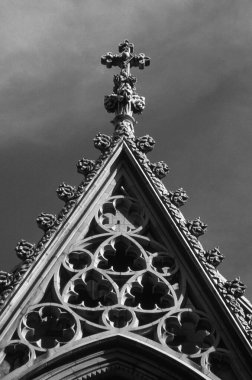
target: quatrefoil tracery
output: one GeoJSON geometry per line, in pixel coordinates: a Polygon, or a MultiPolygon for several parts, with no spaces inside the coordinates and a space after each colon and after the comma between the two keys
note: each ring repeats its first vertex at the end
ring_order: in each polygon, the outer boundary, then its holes
{"type": "Polygon", "coordinates": [[[66,257],[64,266],[75,273],[64,287],[62,294],[62,300],[83,318],[91,322],[95,320],[104,326],[111,327],[119,326],[135,328],[157,320],[173,307],[180,305],[181,300],[177,295],[178,285],[175,280],[178,272],[178,267],[175,259],[165,251],[165,247],[159,243],[141,235],[114,232],[114,234],[105,234],[97,235],[93,238],[88,238],[74,245],[66,257]],[[127,318],[123,323],[123,317],[127,318]]]}
{"type": "Polygon", "coordinates": [[[204,355],[216,343],[214,331],[205,323],[206,319],[197,317],[198,313],[180,311],[186,287],[185,279],[181,275],[177,261],[172,253],[162,244],[154,240],[149,233],[150,218],[135,198],[124,196],[115,196],[106,201],[99,209],[92,223],[92,231],[97,231],[96,236],[89,233],[87,237],[74,243],[66,252],[54,281],[55,293],[58,304],[48,303],[41,304],[36,307],[31,307],[21,321],[19,329],[19,337],[32,350],[42,351],[64,345],[76,339],[100,332],[112,329],[122,329],[150,337],[162,344],[191,357],[204,355]]]}
{"type": "Polygon", "coordinates": [[[19,336],[27,341],[38,350],[43,350],[61,346],[69,342],[76,337],[80,332],[80,322],[66,309],[63,306],[55,304],[41,304],[30,309],[27,314],[23,317],[19,327],[19,336]]]}
{"type": "Polygon", "coordinates": [[[205,314],[187,309],[185,309],[175,313],[170,312],[159,322],[158,331],[158,335],[161,342],[177,351],[187,355],[192,358],[197,357],[217,346],[218,340],[218,335],[205,314]]]}
{"type": "Polygon", "coordinates": [[[135,198],[121,195],[109,198],[99,209],[95,217],[95,221],[101,233],[78,242],[71,247],[63,263],[64,267],[73,274],[64,287],[60,296],[63,303],[67,305],[83,319],[90,323],[94,323],[109,328],[128,328],[135,329],[139,326],[146,326],[151,323],[158,322],[163,315],[173,308],[180,306],[182,299],[179,290],[182,285],[178,283],[178,267],[177,262],[171,253],[160,243],[143,235],[150,220],[141,204],[135,198]]]}

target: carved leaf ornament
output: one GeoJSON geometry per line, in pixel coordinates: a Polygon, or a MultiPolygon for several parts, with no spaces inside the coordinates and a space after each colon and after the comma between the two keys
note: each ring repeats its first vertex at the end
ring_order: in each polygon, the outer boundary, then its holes
{"type": "MultiPolygon", "coordinates": [[[[149,220],[138,201],[132,197],[124,196],[114,196],[106,201],[100,208],[95,218],[97,229],[101,234],[83,240],[79,246],[74,246],[72,251],[68,253],[63,264],[66,270],[76,273],[65,286],[62,293],[62,302],[68,305],[78,314],[85,317],[93,326],[95,320],[102,320],[105,328],[113,328],[117,326],[132,326],[136,328],[160,319],[160,315],[179,305],[181,301],[176,294],[177,287],[176,276],[178,269],[175,259],[165,251],[165,247],[155,241],[150,240],[142,234],[149,220]],[[125,316],[126,321],[122,322],[125,316]]],[[[98,330],[101,325],[97,324],[98,330]]]]}
{"type": "MultiPolygon", "coordinates": [[[[51,303],[41,303],[29,309],[20,321],[18,329],[19,340],[9,342],[2,351],[0,371],[6,374],[23,365],[29,363],[43,351],[67,345],[84,337],[109,330],[121,329],[153,339],[163,346],[180,353],[201,365],[205,370],[217,366],[213,352],[219,352],[219,337],[208,317],[204,313],[193,308],[184,308],[186,301],[186,284],[180,272],[176,258],[169,252],[163,244],[149,237],[148,231],[150,220],[147,212],[136,198],[125,195],[118,195],[107,199],[98,209],[92,223],[93,233],[75,244],[67,251],[57,274],[53,282],[57,296],[51,303]]],[[[245,287],[239,279],[224,282],[217,276],[216,267],[224,259],[218,248],[205,252],[197,238],[204,233],[207,227],[199,218],[192,221],[186,221],[177,207],[183,205],[188,197],[183,189],[168,193],[159,180],[168,170],[168,166],[162,162],[151,165],[143,152],[151,150],[154,142],[148,135],[138,139],[139,149],[135,148],[135,152],[166,201],[172,215],[196,251],[202,263],[212,276],[230,309],[235,312],[249,337],[252,329],[251,318],[244,313],[238,300],[244,293],[245,287]]],[[[38,251],[38,247],[22,239],[16,247],[17,253],[24,263],[21,269],[24,274],[38,251]]],[[[11,274],[0,272],[0,287],[3,297],[7,296],[16,282],[20,281],[22,271],[11,274]]],[[[36,221],[49,237],[60,221],[54,215],[42,213],[36,221]]],[[[69,210],[78,189],[64,184],[59,187],[58,196],[66,202],[65,210],[69,210]]],[[[78,170],[88,178],[98,164],[83,158],[79,166],[84,169],[78,170]]],[[[95,143],[104,155],[114,141],[105,136],[98,136],[95,143]]]]}
{"type": "MultiPolygon", "coordinates": [[[[182,274],[175,256],[162,241],[156,241],[150,231],[151,220],[148,213],[139,200],[126,195],[115,195],[106,199],[96,212],[87,234],[67,249],[59,260],[57,269],[50,283],[51,288],[49,294],[43,295],[36,305],[30,307],[19,317],[17,329],[12,338],[0,350],[0,377],[5,375],[24,365],[28,366],[44,352],[64,346],[69,347],[76,341],[94,334],[121,329],[126,332],[131,332],[153,340],[165,350],[172,350],[188,360],[194,361],[193,365],[200,365],[204,373],[211,371],[218,373],[219,363],[228,362],[228,352],[220,344],[220,339],[209,316],[194,307],[187,295],[187,282],[182,274]]],[[[106,53],[100,61],[107,67],[118,66],[121,71],[114,78],[113,94],[105,97],[105,107],[108,112],[115,112],[114,124],[115,130],[112,136],[97,134],[94,140],[95,147],[101,151],[100,157],[95,161],[84,158],[78,161],[77,170],[85,177],[80,185],[75,187],[62,183],[57,190],[57,196],[66,203],[58,215],[43,213],[37,218],[38,226],[44,231],[44,235],[37,245],[21,240],[16,247],[17,256],[23,261],[12,273],[0,272],[0,305],[3,305],[16,286],[20,283],[33,262],[60,227],[62,222],[75,206],[95,176],[115,150],[118,144],[123,140],[153,186],[164,206],[225,302],[242,328],[248,339],[252,342],[252,313],[241,304],[240,299],[244,294],[245,286],[238,277],[232,281],[226,281],[216,269],[224,257],[218,248],[205,251],[198,238],[206,232],[207,226],[198,218],[192,221],[187,221],[178,208],[186,203],[188,197],[185,191],[181,188],[173,192],[166,190],[161,180],[169,171],[168,165],[164,162],[151,163],[146,155],[155,145],[154,139],[148,135],[135,139],[133,113],[141,113],[145,106],[145,99],[137,94],[135,86],[136,80],[130,73],[131,66],[142,69],[150,64],[150,59],[142,53],[137,55],[133,54],[134,46],[126,39],[119,47],[119,54],[106,53]]]]}
{"type": "MultiPolygon", "coordinates": [[[[53,293],[58,296],[49,303],[43,302],[29,308],[19,323],[18,332],[20,343],[10,343],[5,349],[5,364],[9,369],[14,368],[7,350],[13,350],[20,365],[47,350],[67,345],[88,335],[115,329],[122,329],[154,339],[164,347],[168,347],[193,359],[203,359],[218,343],[218,335],[205,314],[196,310],[183,308],[186,285],[181,275],[176,258],[166,248],[163,244],[149,237],[148,227],[150,220],[148,215],[137,199],[122,194],[107,199],[99,208],[92,222],[92,230],[97,232],[74,243],[65,253],[63,260],[55,276],[53,293]]],[[[3,280],[8,281],[8,276],[2,275],[3,280]]]]}

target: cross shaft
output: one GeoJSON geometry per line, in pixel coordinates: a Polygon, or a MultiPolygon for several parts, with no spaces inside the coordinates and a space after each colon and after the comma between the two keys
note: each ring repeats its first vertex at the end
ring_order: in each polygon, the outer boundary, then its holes
{"type": "Polygon", "coordinates": [[[139,53],[138,55],[133,54],[134,49],[134,45],[127,40],[119,44],[119,49],[118,49],[120,54],[114,54],[110,52],[107,53],[101,57],[101,63],[105,65],[108,69],[114,66],[120,67],[123,71],[127,71],[128,74],[130,74],[130,67],[139,67],[139,69],[144,69],[144,67],[150,65],[150,58],[143,53],[139,53]]]}
{"type": "Polygon", "coordinates": [[[120,68],[120,74],[114,75],[114,83],[113,94],[105,96],[104,105],[107,112],[115,113],[116,116],[113,122],[117,131],[127,129],[129,133],[134,133],[133,125],[135,121],[132,114],[141,114],[145,107],[145,97],[137,95],[135,86],[136,78],[130,74],[130,67],[137,67],[141,70],[150,65],[150,58],[143,53],[137,55],[133,53],[134,51],[134,45],[127,40],[126,40],[119,44],[119,54],[114,54],[110,52],[107,53],[101,57],[101,63],[108,68],[114,66],[120,68]]]}

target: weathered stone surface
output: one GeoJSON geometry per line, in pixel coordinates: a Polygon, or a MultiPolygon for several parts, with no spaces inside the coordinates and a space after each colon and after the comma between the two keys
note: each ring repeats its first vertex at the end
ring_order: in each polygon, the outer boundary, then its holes
{"type": "Polygon", "coordinates": [[[34,249],[35,245],[23,239],[19,241],[15,249],[16,251],[17,256],[22,260],[24,260],[28,259],[34,255],[34,249]]]}
{"type": "Polygon", "coordinates": [[[147,153],[153,150],[155,144],[155,140],[150,136],[149,135],[145,135],[145,136],[140,137],[136,139],[136,146],[141,152],[146,153],[147,153]]]}
{"type": "Polygon", "coordinates": [[[111,137],[105,134],[98,133],[94,139],[94,144],[95,148],[99,149],[101,152],[105,152],[107,150],[111,147],[112,140],[111,137]]]}
{"type": "Polygon", "coordinates": [[[85,159],[87,158],[82,158],[82,159],[78,161],[77,166],[77,171],[82,174],[86,176],[87,175],[94,169],[95,163],[93,160],[85,159]]]}
{"type": "Polygon", "coordinates": [[[198,237],[202,235],[206,232],[207,228],[207,225],[203,223],[200,219],[201,218],[198,218],[192,221],[188,221],[187,224],[188,229],[193,236],[198,237]]]}
{"type": "MultiPolygon", "coordinates": [[[[21,240],[15,249],[22,262],[12,273],[0,272],[0,305],[15,310],[15,320],[3,320],[2,324],[9,325],[13,330],[1,336],[0,377],[17,370],[16,377],[44,360],[41,354],[47,352],[47,359],[59,357],[62,353],[71,355],[75,348],[94,342],[101,344],[104,336],[116,336],[120,328],[120,336],[134,337],[134,344],[149,345],[149,349],[180,360],[181,368],[200,371],[204,377],[214,378],[212,372],[218,375],[217,362],[221,356],[220,366],[228,362],[228,372],[234,379],[235,365],[230,359],[230,347],[210,306],[212,301],[198,302],[197,276],[201,278],[200,284],[204,283],[206,298],[218,293],[222,307],[219,313],[231,323],[238,323],[248,341],[252,343],[252,310],[244,300],[245,285],[238,278],[227,282],[215,268],[224,259],[218,248],[205,251],[198,239],[208,228],[199,218],[188,223],[178,208],[186,203],[188,197],[182,187],[174,192],[167,191],[161,180],[170,170],[163,161],[152,164],[145,154],[152,150],[155,142],[149,135],[135,139],[133,113],[140,113],[144,107],[144,98],[137,95],[135,87],[136,79],[129,72],[130,67],[144,68],[149,65],[149,59],[143,54],[133,55],[133,45],[126,40],[119,47],[119,55],[108,53],[101,60],[107,67],[120,66],[120,74],[114,76],[113,94],[107,98],[107,109],[116,114],[113,122],[115,130],[112,136],[98,134],[94,140],[95,147],[101,151],[100,157],[95,161],[84,158],[78,162],[78,171],[85,176],[78,188],[63,183],[57,190],[59,198],[67,202],[57,216],[43,213],[36,220],[45,233],[37,245],[21,240]],[[134,165],[148,189],[142,188],[143,197],[134,195],[134,186],[124,187],[130,177],[124,167],[121,179],[113,173],[114,153],[131,159],[129,167],[134,165]],[[116,181],[123,179],[124,183],[117,189],[116,181]],[[170,227],[177,239],[170,236],[168,232],[170,227]],[[191,263],[197,266],[197,272],[192,272],[191,263]],[[161,208],[155,209],[152,204],[152,200],[161,208]],[[112,182],[106,182],[114,174],[112,182]],[[23,303],[17,312],[21,298],[23,303]],[[101,194],[95,192],[100,186],[101,194]],[[182,265],[186,255],[188,260],[182,265]],[[86,191],[87,197],[82,196],[86,191]]],[[[97,375],[101,369],[86,371],[85,376],[97,375]]],[[[142,379],[154,380],[140,371],[142,379]]],[[[72,377],[75,370],[75,360],[71,368],[72,377]]]]}
{"type": "Polygon", "coordinates": [[[170,198],[173,204],[179,207],[183,206],[187,201],[189,197],[188,196],[184,190],[183,188],[180,188],[173,193],[171,193],[170,198]]]}
{"type": "Polygon", "coordinates": [[[141,114],[145,107],[145,97],[137,95],[135,86],[136,78],[130,74],[130,67],[139,67],[139,69],[143,69],[145,67],[150,65],[150,58],[145,56],[145,54],[141,53],[137,55],[133,54],[134,45],[127,40],[119,45],[119,54],[113,54],[110,52],[101,57],[101,63],[106,65],[107,69],[117,65],[120,69],[120,74],[114,75],[114,82],[113,93],[104,97],[104,105],[107,112],[116,114],[117,115],[126,115],[131,116],[134,114],[141,114]]]}
{"type": "Polygon", "coordinates": [[[160,179],[164,178],[169,172],[170,169],[169,168],[167,164],[163,161],[159,161],[159,162],[151,164],[150,165],[151,168],[156,177],[160,179]]]}
{"type": "Polygon", "coordinates": [[[68,185],[64,183],[62,183],[56,191],[59,198],[60,199],[66,202],[74,198],[74,196],[75,198],[76,188],[70,185],[68,185]]]}
{"type": "Polygon", "coordinates": [[[40,228],[45,231],[49,230],[51,228],[55,225],[57,219],[56,215],[45,213],[41,213],[39,217],[36,220],[39,227],[40,228]]]}

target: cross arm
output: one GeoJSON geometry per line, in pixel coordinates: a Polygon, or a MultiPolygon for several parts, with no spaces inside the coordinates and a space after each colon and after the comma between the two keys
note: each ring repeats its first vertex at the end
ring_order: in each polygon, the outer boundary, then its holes
{"type": "Polygon", "coordinates": [[[107,68],[111,68],[113,66],[120,66],[121,60],[122,60],[121,55],[113,54],[110,52],[107,53],[101,57],[101,62],[104,66],[105,64],[107,68]]]}
{"type": "Polygon", "coordinates": [[[141,54],[135,55],[133,56],[130,62],[130,66],[133,67],[139,67],[139,69],[143,69],[148,66],[150,65],[150,58],[145,55],[144,53],[139,53],[141,54]]]}

